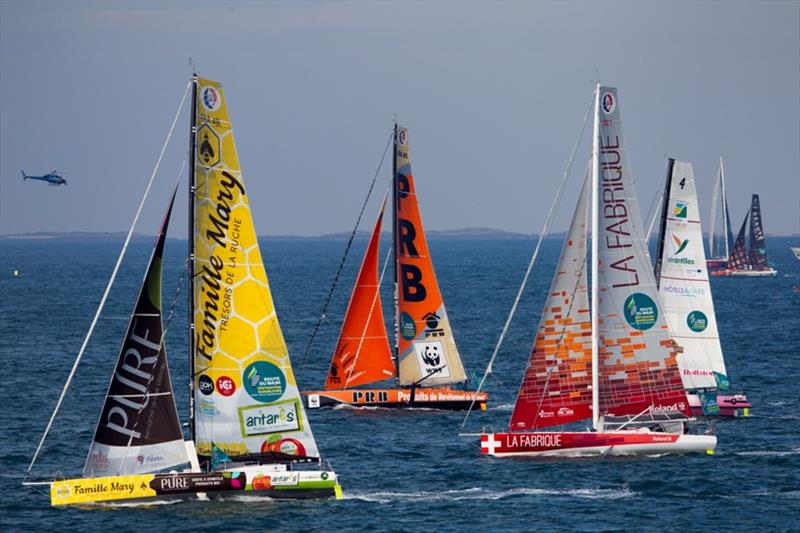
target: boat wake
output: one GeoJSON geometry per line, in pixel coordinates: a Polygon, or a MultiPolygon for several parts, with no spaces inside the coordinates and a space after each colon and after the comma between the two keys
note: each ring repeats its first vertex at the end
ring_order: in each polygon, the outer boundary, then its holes
{"type": "Polygon", "coordinates": [[[795,455],[800,455],[800,447],[796,447],[789,450],[759,450],[745,451],[733,452],[734,455],[745,456],[754,456],[777,457],[781,457],[795,455]]]}
{"type": "Polygon", "coordinates": [[[505,403],[496,406],[490,407],[489,406],[489,410],[494,411],[512,411],[514,407],[514,405],[509,403],[505,403]]]}
{"type": "Polygon", "coordinates": [[[591,499],[607,499],[611,500],[639,496],[638,492],[631,491],[627,486],[620,489],[583,488],[575,489],[544,489],[524,487],[514,488],[500,491],[488,490],[478,487],[445,491],[425,491],[405,492],[383,491],[363,493],[352,491],[345,491],[344,499],[359,500],[384,504],[396,501],[435,501],[447,500],[451,501],[472,500],[497,500],[519,496],[552,496],[573,497],[591,499]]]}

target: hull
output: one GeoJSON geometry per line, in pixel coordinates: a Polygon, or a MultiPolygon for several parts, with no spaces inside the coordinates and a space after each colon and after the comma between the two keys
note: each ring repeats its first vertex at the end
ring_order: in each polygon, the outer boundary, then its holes
{"type": "Polygon", "coordinates": [[[706,266],[709,273],[714,274],[714,272],[722,271],[728,269],[728,259],[706,259],[706,266]]]}
{"type": "Polygon", "coordinates": [[[541,432],[519,433],[494,433],[481,435],[481,454],[499,457],[567,457],[643,455],[698,453],[712,453],[716,445],[716,437],[711,435],[696,435],[653,432],[646,430],[624,430],[603,432],[541,432]]]}
{"type": "Polygon", "coordinates": [[[777,275],[777,271],[773,269],[759,270],[740,269],[738,270],[732,270],[728,272],[727,276],[738,277],[764,277],[775,276],[777,275]]]}
{"type": "Polygon", "coordinates": [[[303,392],[306,407],[310,409],[347,405],[359,407],[374,407],[412,409],[419,408],[453,410],[467,410],[473,404],[485,411],[489,393],[459,390],[443,387],[430,388],[417,388],[414,392],[409,388],[381,389],[354,389],[309,391],[303,392]]]}
{"type": "Polygon", "coordinates": [[[55,481],[50,485],[51,502],[52,506],[71,505],[83,505],[107,502],[140,502],[144,503],[168,500],[219,496],[256,495],[279,499],[338,498],[343,494],[334,471],[288,471],[270,466],[245,466],[240,468],[217,472],[201,473],[150,474],[93,478],[84,478],[55,481]]]}
{"type": "Polygon", "coordinates": [[[696,394],[687,394],[688,400],[694,416],[715,417],[731,417],[742,418],[751,416],[752,405],[744,394],[717,394],[716,399],[716,405],[719,409],[712,412],[708,409],[704,410],[702,404],[700,397],[696,394]]]}

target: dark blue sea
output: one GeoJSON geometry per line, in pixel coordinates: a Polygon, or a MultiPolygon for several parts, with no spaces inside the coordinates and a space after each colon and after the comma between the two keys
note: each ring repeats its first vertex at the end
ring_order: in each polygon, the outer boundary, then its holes
{"type": "MultiPolygon", "coordinates": [[[[457,436],[464,413],[344,409],[311,411],[309,415],[321,452],[339,474],[346,498],[340,501],[273,501],[265,498],[95,509],[50,508],[48,492],[20,486],[25,471],[96,309],[122,242],[114,240],[56,240],[0,241],[0,353],[2,376],[0,530],[74,531],[265,530],[316,531],[347,530],[434,531],[556,531],[800,531],[800,299],[800,264],[788,250],[798,239],[771,238],[767,246],[779,276],[770,279],[714,278],[712,284],[721,339],[732,383],[746,392],[754,404],[752,419],[719,420],[717,454],[678,457],[526,460],[493,459],[481,456],[477,439],[457,436]]],[[[301,388],[321,387],[365,241],[356,241],[325,322],[309,354],[303,354],[344,248],[344,240],[260,240],[278,312],[301,388]]],[[[440,240],[429,243],[458,345],[468,370],[482,373],[504,323],[534,244],[527,240],[440,240]]],[[[151,238],[135,240],[34,474],[33,478],[80,474],[125,327],[152,245],[151,238]]],[[[486,425],[500,431],[507,424],[561,242],[547,241],[488,384],[490,410],[471,414],[466,429],[476,432],[486,425]]],[[[187,383],[186,288],[178,297],[167,339],[174,388],[180,392],[187,383]]],[[[168,240],[165,261],[163,302],[168,309],[183,271],[186,241],[168,240]]],[[[182,412],[185,416],[185,395],[180,395],[182,412]]]]}

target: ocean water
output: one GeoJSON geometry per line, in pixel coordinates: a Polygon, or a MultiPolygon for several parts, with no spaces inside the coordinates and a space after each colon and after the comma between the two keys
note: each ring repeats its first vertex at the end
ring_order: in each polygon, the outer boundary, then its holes
{"type": "MultiPolygon", "coordinates": [[[[481,456],[477,437],[458,437],[463,412],[335,409],[308,412],[321,452],[339,474],[346,498],[340,501],[275,501],[258,496],[207,502],[188,501],[163,505],[114,506],[95,510],[50,508],[47,492],[20,486],[25,471],[93,316],[122,242],[112,241],[0,241],[0,355],[4,404],[0,421],[1,530],[259,530],[526,531],[530,530],[599,531],[735,530],[796,531],[800,528],[800,372],[800,295],[791,289],[800,285],[800,264],[788,250],[797,240],[773,237],[767,244],[779,277],[768,279],[712,279],[720,335],[733,387],[745,390],[754,405],[753,418],[718,421],[718,454],[677,457],[525,460],[494,459],[481,456]]],[[[345,244],[341,241],[262,239],[261,245],[278,312],[301,388],[321,387],[365,241],[357,241],[327,317],[310,352],[304,351],[345,244]]],[[[431,240],[431,251],[458,345],[468,370],[482,373],[504,323],[534,244],[524,240],[431,240]]],[[[70,391],[32,477],[79,476],[118,349],[152,244],[150,239],[135,240],[70,391]]],[[[467,431],[506,427],[560,246],[559,241],[547,241],[487,387],[491,395],[489,412],[473,412],[467,423],[467,431]]],[[[175,300],[175,317],[166,336],[173,381],[185,416],[186,352],[186,287],[175,300]]],[[[163,305],[170,307],[184,266],[186,241],[168,240],[165,260],[163,305]]]]}

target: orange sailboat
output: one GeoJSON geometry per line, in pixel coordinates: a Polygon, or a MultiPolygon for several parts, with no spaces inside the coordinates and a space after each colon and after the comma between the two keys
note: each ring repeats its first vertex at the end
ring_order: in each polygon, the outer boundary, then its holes
{"type": "Polygon", "coordinates": [[[339,338],[323,390],[304,392],[308,408],[328,407],[343,404],[359,406],[448,409],[466,409],[475,404],[485,409],[488,393],[471,391],[451,386],[467,383],[468,379],[453,336],[444,302],[436,279],[421,220],[410,164],[408,131],[396,125],[394,134],[393,195],[393,240],[395,312],[395,345],[393,351],[388,338],[380,297],[379,244],[385,202],[381,209],[364,256],[343,322],[339,338]],[[396,387],[370,388],[361,387],[392,379],[396,381],[396,387]]]}

